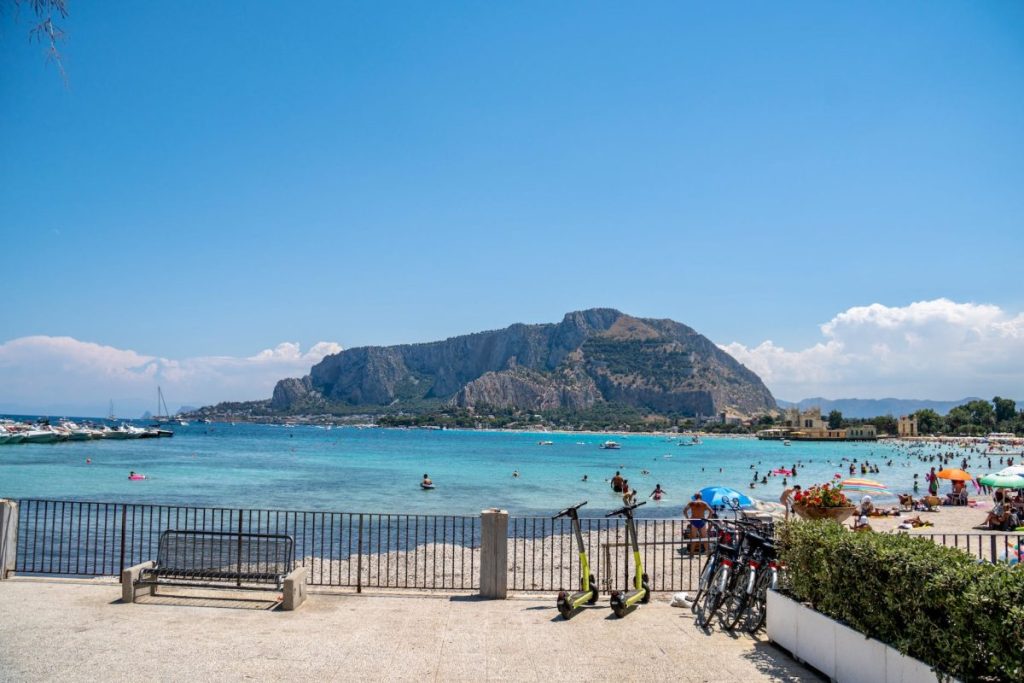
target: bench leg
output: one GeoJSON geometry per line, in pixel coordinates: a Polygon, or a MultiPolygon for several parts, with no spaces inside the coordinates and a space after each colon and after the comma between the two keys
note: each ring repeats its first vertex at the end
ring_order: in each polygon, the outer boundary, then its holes
{"type": "Polygon", "coordinates": [[[282,609],[286,611],[296,610],[306,599],[306,568],[301,567],[294,570],[285,578],[283,588],[283,594],[282,609]]]}
{"type": "MultiPolygon", "coordinates": [[[[154,567],[155,562],[149,561],[123,570],[121,576],[122,598],[122,602],[130,604],[134,603],[137,592],[137,588],[136,584],[143,570],[154,567]]],[[[151,590],[147,591],[150,594],[154,593],[153,587],[148,587],[151,590]]],[[[145,586],[140,589],[145,590],[145,586]]]]}

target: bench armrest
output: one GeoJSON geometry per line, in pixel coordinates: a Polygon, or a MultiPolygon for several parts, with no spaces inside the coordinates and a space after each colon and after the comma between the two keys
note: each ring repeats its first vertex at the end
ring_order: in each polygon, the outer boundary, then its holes
{"type": "Polygon", "coordinates": [[[133,603],[135,598],[136,584],[144,570],[153,568],[156,563],[152,561],[148,561],[123,570],[121,575],[122,597],[122,602],[127,603],[133,603]]]}
{"type": "Polygon", "coordinates": [[[306,597],[306,581],[307,569],[304,567],[298,567],[291,572],[285,577],[283,585],[283,592],[282,609],[286,611],[290,611],[295,609],[305,601],[306,597]]]}

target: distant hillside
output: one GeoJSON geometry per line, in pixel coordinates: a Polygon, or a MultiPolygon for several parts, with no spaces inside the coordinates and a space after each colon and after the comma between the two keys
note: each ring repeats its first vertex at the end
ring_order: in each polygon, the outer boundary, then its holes
{"type": "Polygon", "coordinates": [[[352,348],[324,358],[306,377],[281,380],[275,388],[268,408],[275,414],[328,412],[339,406],[381,411],[434,409],[440,406],[515,409],[538,411],[581,411],[605,403],[626,406],[665,415],[713,415],[725,411],[738,415],[755,415],[776,409],[774,398],[759,377],[695,330],[672,320],[635,318],[611,309],[594,309],[567,314],[560,323],[531,325],[516,324],[501,330],[476,333],[424,344],[352,348]]]}
{"type": "Polygon", "coordinates": [[[824,414],[837,409],[847,418],[867,418],[886,415],[900,416],[909,414],[922,409],[931,409],[944,416],[953,408],[978,399],[971,397],[950,401],[887,398],[881,399],[828,399],[817,397],[804,399],[796,403],[779,399],[777,402],[780,408],[788,408],[796,406],[803,410],[813,407],[820,407],[824,414]]]}

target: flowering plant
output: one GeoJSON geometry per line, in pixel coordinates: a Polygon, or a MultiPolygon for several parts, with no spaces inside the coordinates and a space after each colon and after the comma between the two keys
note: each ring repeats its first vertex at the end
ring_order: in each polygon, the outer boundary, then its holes
{"type": "Polygon", "coordinates": [[[794,497],[794,504],[801,504],[807,507],[820,508],[834,508],[850,506],[850,502],[842,491],[842,484],[833,485],[829,483],[815,485],[796,493],[794,497]]]}

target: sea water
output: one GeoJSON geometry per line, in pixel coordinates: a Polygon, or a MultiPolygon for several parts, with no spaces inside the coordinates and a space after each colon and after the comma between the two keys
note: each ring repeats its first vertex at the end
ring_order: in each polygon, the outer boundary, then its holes
{"type": "Polygon", "coordinates": [[[751,477],[798,464],[798,475],[787,480],[805,486],[848,476],[849,461],[869,461],[880,466],[882,472],[866,476],[889,485],[893,492],[911,492],[915,471],[922,479],[929,466],[918,459],[919,451],[884,442],[845,443],[760,441],[750,438],[704,437],[701,444],[680,448],[682,439],[653,435],[605,435],[447,430],[411,430],[341,427],[195,424],[176,428],[174,438],[0,446],[0,497],[350,512],[382,512],[436,514],[478,514],[481,509],[499,507],[520,515],[546,515],[581,500],[590,501],[585,511],[591,517],[621,505],[621,498],[612,492],[607,481],[619,470],[644,500],[659,482],[667,494],[660,502],[651,501],[638,512],[647,517],[676,517],[694,492],[708,485],[725,485],[762,500],[777,501],[784,487],[781,474],[751,489],[751,477]],[[436,484],[436,490],[422,490],[418,483],[426,472],[436,484]],[[619,451],[598,448],[609,437],[622,444],[619,451]],[[147,475],[145,481],[128,481],[132,470],[147,475]]]}

